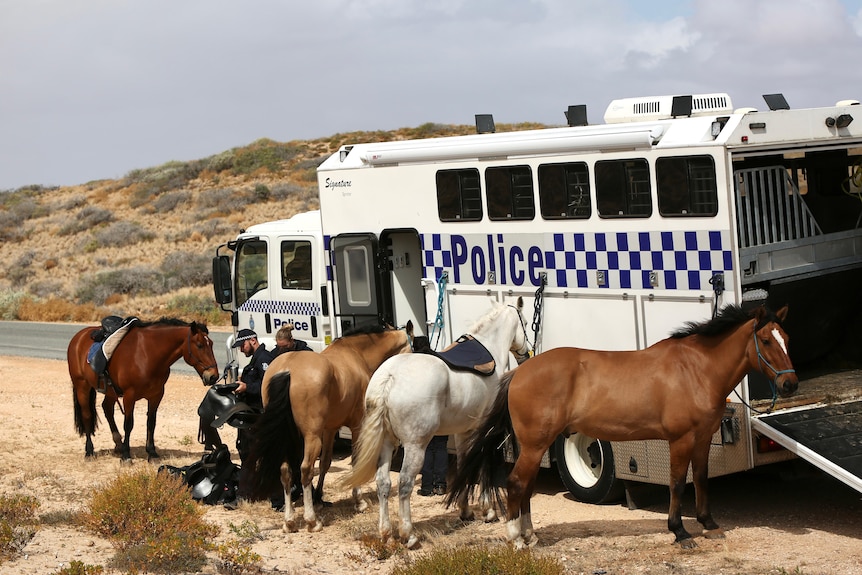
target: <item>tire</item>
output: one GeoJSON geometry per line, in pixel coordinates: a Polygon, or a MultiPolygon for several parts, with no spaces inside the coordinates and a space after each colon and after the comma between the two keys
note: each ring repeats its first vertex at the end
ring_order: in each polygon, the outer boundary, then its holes
{"type": "Polygon", "coordinates": [[[554,446],[554,453],[558,472],[565,486],[578,501],[594,504],[609,503],[620,500],[624,493],[624,484],[615,477],[613,453],[610,442],[597,440],[580,433],[575,433],[568,437],[561,435],[557,437],[554,446]]]}

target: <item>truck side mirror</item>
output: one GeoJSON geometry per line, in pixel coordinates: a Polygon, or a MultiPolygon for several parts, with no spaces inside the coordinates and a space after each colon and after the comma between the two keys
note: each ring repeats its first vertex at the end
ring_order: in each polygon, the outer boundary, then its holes
{"type": "Polygon", "coordinates": [[[229,257],[225,255],[213,257],[213,277],[214,295],[216,303],[222,305],[231,303],[233,299],[229,257]]]}

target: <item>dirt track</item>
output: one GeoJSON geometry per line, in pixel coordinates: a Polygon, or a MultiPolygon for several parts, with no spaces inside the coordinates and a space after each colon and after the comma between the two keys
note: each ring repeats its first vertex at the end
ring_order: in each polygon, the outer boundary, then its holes
{"type": "MultiPolygon", "coordinates": [[[[734,573],[755,574],[803,573],[807,574],[862,575],[862,500],[858,493],[802,464],[795,475],[787,467],[711,480],[713,514],[728,536],[723,540],[705,540],[693,516],[692,489],[688,490],[683,519],[700,547],[692,551],[680,550],[666,528],[667,498],[666,488],[650,488],[642,499],[643,508],[632,511],[622,505],[596,506],[577,503],[569,497],[553,470],[542,471],[532,508],[539,541],[535,551],[557,555],[573,573],[642,574],[662,575],[734,573]]],[[[103,483],[125,468],[112,452],[112,443],[104,419],[95,439],[97,458],[85,462],[83,439],[74,434],[70,386],[65,362],[0,357],[0,427],[2,431],[0,493],[33,495],[41,501],[40,514],[60,514],[82,508],[87,488],[103,483]]],[[[368,486],[369,511],[359,515],[353,514],[348,494],[333,487],[348,465],[342,452],[327,483],[327,498],[335,504],[321,512],[326,525],[321,533],[282,534],[280,516],[263,503],[246,505],[231,513],[219,507],[209,507],[205,518],[221,526],[223,540],[231,536],[230,527],[248,520],[257,523],[265,539],[253,545],[266,572],[384,574],[390,571],[397,560],[377,561],[366,555],[356,538],[376,532],[377,499],[368,486]]],[[[114,551],[106,540],[68,525],[42,527],[20,557],[0,566],[0,575],[52,573],[73,559],[96,565],[107,565],[114,551]]],[[[166,396],[159,413],[156,441],[165,464],[185,465],[199,458],[196,410],[205,388],[192,376],[173,376],[167,385],[166,396]]],[[[414,519],[422,540],[420,552],[449,545],[502,544],[504,524],[462,524],[454,511],[440,507],[441,497],[413,497],[414,519]]],[[[134,467],[147,465],[144,450],[145,406],[141,403],[136,411],[136,425],[131,438],[134,467]]],[[[216,573],[214,565],[208,565],[205,573],[216,573]]],[[[225,435],[232,447],[235,435],[225,435]]]]}

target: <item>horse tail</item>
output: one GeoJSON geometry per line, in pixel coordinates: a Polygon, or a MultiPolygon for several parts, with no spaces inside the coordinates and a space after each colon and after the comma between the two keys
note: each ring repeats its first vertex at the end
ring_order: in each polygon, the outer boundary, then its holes
{"type": "Polygon", "coordinates": [[[449,507],[456,503],[462,496],[471,495],[474,486],[478,485],[481,492],[489,492],[497,505],[505,512],[505,505],[499,489],[503,484],[501,475],[507,468],[504,456],[504,444],[512,435],[512,426],[508,401],[508,388],[516,370],[512,369],[501,377],[499,391],[494,403],[482,422],[467,438],[464,456],[459,460],[454,478],[449,484],[445,505],[449,507]]]}
{"type": "Polygon", "coordinates": [[[91,415],[91,419],[88,426],[84,420],[82,407],[79,403],[75,387],[73,384],[72,391],[73,397],[74,417],[75,427],[79,436],[83,436],[87,434],[93,434],[98,426],[98,415],[96,409],[96,389],[90,388],[88,395],[89,408],[91,415]]]}
{"type": "Polygon", "coordinates": [[[344,488],[356,488],[370,480],[375,476],[378,462],[384,439],[388,435],[392,434],[386,399],[394,377],[388,373],[383,376],[383,380],[379,386],[375,385],[374,378],[368,388],[366,399],[366,411],[362,421],[361,430],[355,444],[351,470],[339,483],[344,488]]]}
{"type": "Polygon", "coordinates": [[[281,487],[281,465],[287,461],[294,484],[299,480],[304,449],[304,441],[294,417],[290,397],[291,375],[289,371],[283,371],[272,377],[268,384],[268,402],[263,413],[256,420],[251,431],[251,447],[248,459],[244,464],[255,472],[248,476],[251,480],[250,490],[253,498],[265,498],[281,487]]]}

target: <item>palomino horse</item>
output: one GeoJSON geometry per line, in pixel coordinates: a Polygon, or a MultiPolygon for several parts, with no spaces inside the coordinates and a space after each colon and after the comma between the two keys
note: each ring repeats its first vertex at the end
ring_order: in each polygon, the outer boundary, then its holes
{"type": "MultiPolygon", "coordinates": [[[[417,353],[388,359],[374,374],[365,395],[366,414],[358,440],[353,470],[343,481],[346,486],[356,488],[376,475],[379,504],[379,534],[384,541],[391,535],[388,503],[391,487],[390,468],[394,450],[400,443],[405,447],[398,488],[400,515],[399,536],[409,549],[419,541],[413,531],[410,507],[410,500],[416,476],[422,468],[426,448],[434,435],[454,435],[458,460],[462,451],[462,439],[479,424],[498,394],[500,378],[508,367],[510,350],[520,362],[526,359],[529,349],[521,313],[522,301],[519,297],[517,307],[498,304],[476,323],[468,333],[486,347],[495,362],[488,376],[465,370],[454,370],[434,355],[417,353]]],[[[473,519],[466,495],[461,500],[460,516],[464,519],[473,519]]],[[[486,521],[494,520],[496,514],[483,498],[483,514],[486,521]]]]}
{"type": "Polygon", "coordinates": [[[758,370],[771,379],[779,395],[786,396],[795,392],[799,383],[788,354],[788,338],[780,325],[787,313],[786,306],[774,314],[761,307],[751,316],[737,306],[727,306],[713,320],[689,325],[671,336],[641,351],[595,351],[562,347],[542,353],[503,377],[509,393],[501,393],[493,410],[471,438],[465,463],[460,469],[446,501],[450,506],[474,484],[488,485],[503,459],[498,448],[512,429],[520,450],[507,482],[507,538],[517,549],[537,542],[531,521],[530,500],[542,456],[559,434],[583,433],[605,441],[664,439],[670,443],[670,498],[668,527],[683,548],[696,546],[681,522],[681,502],[690,462],[696,494],[696,516],[708,538],[720,538],[724,535],[712,517],[708,502],[708,457],[711,437],[718,429],[725,410],[726,398],[749,370],[758,370]]]}
{"type": "MultiPolygon", "coordinates": [[[[385,360],[393,355],[411,352],[412,322],[408,322],[406,330],[375,328],[346,335],[336,340],[320,354],[307,352],[290,352],[279,355],[267,368],[262,385],[264,411],[254,426],[251,453],[246,463],[254,470],[253,481],[254,496],[265,497],[278,487],[279,478],[285,491],[284,532],[296,532],[297,528],[290,492],[293,477],[299,476],[303,487],[304,517],[309,532],[321,531],[322,526],[315,514],[314,503],[322,503],[324,478],[331,464],[335,436],[342,426],[350,427],[353,437],[358,436],[364,410],[363,399],[371,374],[385,360]],[[320,456],[318,484],[312,491],[314,464],[320,456]]],[[[356,507],[359,511],[365,508],[356,489],[353,494],[356,507]]]]}
{"type": "MultiPolygon", "coordinates": [[[[116,450],[125,461],[131,458],[129,441],[134,422],[134,404],[142,398],[148,401],[146,450],[150,459],[159,457],[154,442],[154,435],[157,411],[163,396],[171,365],[181,357],[198,372],[205,385],[211,385],[219,379],[219,373],[207,327],[194,321],[190,324],[177,319],[162,318],[158,321],[149,323],[137,322],[116,348],[108,366],[108,373],[115,386],[106,386],[102,407],[111,430],[116,450]],[[124,416],[124,438],[120,434],[114,418],[114,408],[121,398],[124,416]],[[119,399],[115,387],[122,391],[119,399]]],[[[94,455],[92,436],[95,432],[98,422],[95,406],[98,381],[99,377],[87,362],[87,354],[93,342],[90,336],[98,327],[88,327],[78,332],[70,342],[67,354],[69,371],[73,386],[74,416],[78,435],[86,435],[85,456],[90,457],[94,455]]]]}

